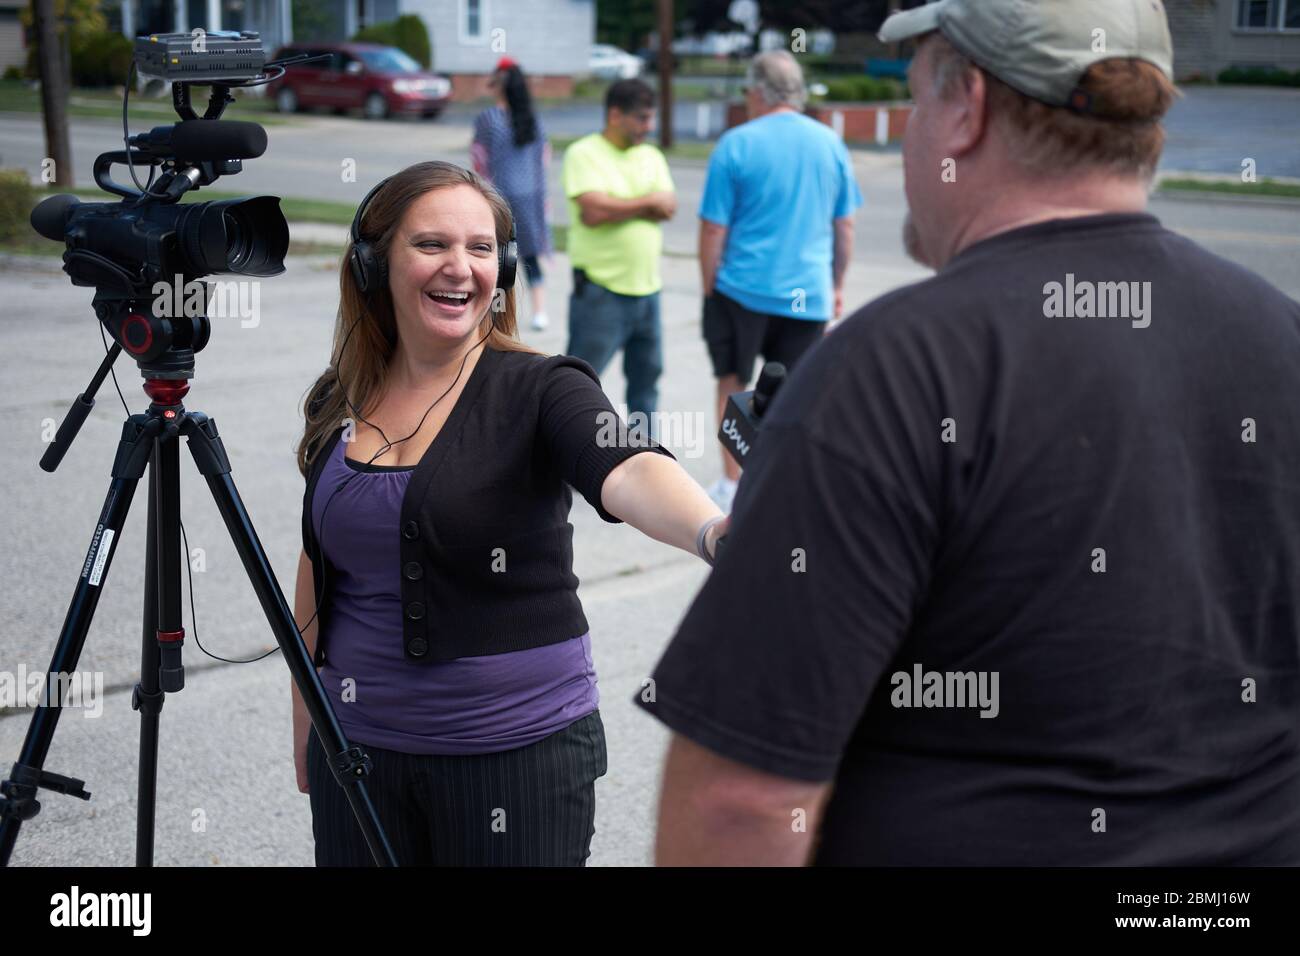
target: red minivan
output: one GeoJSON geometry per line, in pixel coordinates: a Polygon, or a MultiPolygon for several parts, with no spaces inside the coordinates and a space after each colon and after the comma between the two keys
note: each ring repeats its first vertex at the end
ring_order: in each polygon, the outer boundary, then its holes
{"type": "Polygon", "coordinates": [[[304,53],[323,58],[287,67],[285,74],[268,85],[268,95],[272,96],[280,112],[290,113],[313,107],[325,107],[340,111],[360,109],[367,118],[380,119],[395,114],[437,116],[451,97],[451,82],[447,77],[423,70],[415,60],[399,48],[367,43],[297,44],[276,50],[275,60],[304,53]]]}

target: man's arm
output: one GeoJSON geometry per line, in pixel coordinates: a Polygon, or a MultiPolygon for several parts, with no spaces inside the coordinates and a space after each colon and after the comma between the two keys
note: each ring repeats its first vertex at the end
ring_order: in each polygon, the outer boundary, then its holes
{"type": "Polygon", "coordinates": [[[705,297],[712,294],[719,265],[726,243],[729,228],[701,217],[698,247],[702,285],[705,297]]]}
{"type": "Polygon", "coordinates": [[[833,219],[834,236],[833,271],[833,283],[835,302],[833,318],[839,320],[843,310],[843,285],[848,265],[852,255],[854,235],[853,216],[845,216],[833,219]]]}
{"type": "Polygon", "coordinates": [[[657,221],[670,218],[675,208],[675,199],[669,194],[654,192],[628,199],[617,198],[599,191],[587,191],[575,197],[583,224],[587,226],[596,226],[641,218],[657,221]]]}
{"type": "Polygon", "coordinates": [[[668,750],[661,793],[656,846],[656,866],[710,865],[719,866],[804,865],[810,859],[826,798],[830,791],[830,783],[812,783],[775,776],[726,759],[678,734],[674,734],[668,750]]]}

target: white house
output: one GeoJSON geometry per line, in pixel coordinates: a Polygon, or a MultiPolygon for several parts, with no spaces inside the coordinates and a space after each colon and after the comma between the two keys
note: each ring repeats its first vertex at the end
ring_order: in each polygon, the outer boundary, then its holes
{"type": "MultiPolygon", "coordinates": [[[[595,0],[319,0],[318,8],[326,23],[310,37],[300,35],[299,40],[346,41],[365,25],[389,21],[406,13],[420,16],[430,35],[433,69],[452,77],[454,99],[471,99],[485,94],[484,82],[503,56],[517,61],[528,76],[535,96],[562,97],[572,93],[574,76],[588,72],[596,22],[595,0]]],[[[187,32],[199,26],[207,30],[256,30],[268,52],[294,40],[290,0],[121,0],[121,30],[126,37],[159,32],[187,32]]]]}
{"type": "Polygon", "coordinates": [[[1294,71],[1300,69],[1300,0],[1182,0],[1166,6],[1174,47],[1174,67],[1179,79],[1194,77],[1213,79],[1222,70],[1229,67],[1257,67],[1276,68],[1294,71]]]}
{"type": "Polygon", "coordinates": [[[0,70],[12,67],[23,68],[26,62],[27,54],[26,41],[20,19],[20,10],[27,5],[26,0],[0,0],[0,70]]]}
{"type": "Polygon", "coordinates": [[[505,55],[518,62],[529,79],[534,95],[562,97],[572,93],[574,75],[587,72],[595,36],[595,0],[397,0],[400,13],[420,15],[430,34],[434,69],[453,78],[453,97],[463,100],[484,94],[484,82],[505,55]]]}
{"type": "Polygon", "coordinates": [[[120,0],[121,33],[129,38],[150,33],[189,32],[197,27],[207,31],[228,30],[251,30],[260,33],[264,49],[270,52],[292,40],[291,0],[160,0],[120,0]]]}

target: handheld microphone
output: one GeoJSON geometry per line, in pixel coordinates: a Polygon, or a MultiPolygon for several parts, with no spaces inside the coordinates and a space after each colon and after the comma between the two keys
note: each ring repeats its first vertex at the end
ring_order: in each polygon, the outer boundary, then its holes
{"type": "Polygon", "coordinates": [[[754,389],[729,396],[718,436],[724,447],[737,463],[743,467],[747,456],[751,453],[755,444],[763,417],[780,387],[786,379],[787,371],[783,363],[769,362],[764,365],[754,389]]]}

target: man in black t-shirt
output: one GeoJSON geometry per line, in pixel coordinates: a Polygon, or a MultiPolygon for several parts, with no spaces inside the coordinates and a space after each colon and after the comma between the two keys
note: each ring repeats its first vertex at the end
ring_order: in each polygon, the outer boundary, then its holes
{"type": "Polygon", "coordinates": [[[938,275],[870,303],[807,355],[771,408],[739,489],[725,550],[637,702],[673,730],[661,796],[657,857],[661,864],[1137,865],[1300,864],[1300,306],[1251,273],[1170,232],[1143,210],[1172,92],[1169,37],[1162,8],[1148,0],[1023,4],[1002,0],[947,0],[890,17],[881,39],[920,38],[909,81],[916,103],[904,143],[909,251],[938,275]]]}

